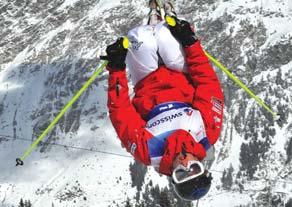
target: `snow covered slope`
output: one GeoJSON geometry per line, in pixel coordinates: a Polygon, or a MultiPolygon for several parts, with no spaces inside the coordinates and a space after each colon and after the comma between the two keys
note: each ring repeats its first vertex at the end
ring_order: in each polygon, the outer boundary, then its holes
{"type": "MultiPolygon", "coordinates": [[[[140,0],[61,0],[43,1],[1,0],[0,5],[0,202],[1,207],[17,206],[21,198],[31,201],[33,207],[70,206],[82,207],[91,206],[125,206],[127,201],[135,206],[145,202],[147,207],[155,204],[162,206],[161,198],[151,195],[149,188],[155,192],[155,185],[159,184],[162,190],[168,184],[167,179],[158,175],[151,169],[131,176],[133,160],[121,146],[107,116],[106,101],[107,72],[102,73],[94,83],[65,116],[45,140],[51,144],[43,144],[25,160],[25,166],[15,167],[15,158],[22,154],[90,76],[99,64],[98,56],[105,50],[106,45],[112,42],[118,37],[126,34],[129,29],[145,20],[147,13],[147,2],[140,0]]],[[[176,0],[175,5],[179,14],[193,23],[205,49],[224,64],[281,116],[281,121],[274,121],[269,113],[262,109],[220,71],[216,69],[223,85],[226,98],[226,114],[222,135],[216,146],[216,160],[212,167],[214,184],[208,196],[200,201],[199,206],[209,207],[218,206],[290,206],[289,201],[292,197],[292,59],[292,0],[189,0],[176,0]]],[[[171,206],[187,206],[179,202],[171,206]]]]}

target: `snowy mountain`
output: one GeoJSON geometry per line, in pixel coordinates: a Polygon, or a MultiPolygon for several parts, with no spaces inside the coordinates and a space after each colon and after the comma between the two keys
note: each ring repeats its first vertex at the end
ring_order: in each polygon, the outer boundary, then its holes
{"type": "MultiPolygon", "coordinates": [[[[146,168],[138,165],[122,147],[109,120],[106,106],[107,74],[105,70],[65,115],[45,140],[25,161],[25,166],[15,167],[15,158],[21,156],[24,152],[93,73],[100,62],[98,58],[109,44],[118,37],[126,34],[129,29],[145,21],[148,10],[146,1],[138,0],[70,0],[52,1],[38,0],[29,1],[19,0],[1,0],[0,5],[0,199],[0,207],[18,206],[21,199],[31,202],[33,207],[68,207],[144,206],[175,206],[195,206],[197,203],[185,203],[174,198],[167,179],[158,175],[152,168],[146,168]]],[[[281,120],[277,121],[218,69],[216,70],[224,89],[226,105],[224,127],[220,139],[216,145],[216,159],[211,169],[214,179],[212,188],[209,194],[199,202],[199,206],[209,207],[220,206],[236,207],[261,206],[292,206],[292,32],[292,0],[286,0],[176,0],[175,5],[178,14],[193,23],[205,49],[224,64],[275,111],[280,114],[281,120]]]]}

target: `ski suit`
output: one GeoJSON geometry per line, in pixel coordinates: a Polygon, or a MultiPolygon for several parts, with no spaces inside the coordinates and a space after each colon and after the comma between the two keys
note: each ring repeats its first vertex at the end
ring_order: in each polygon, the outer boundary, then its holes
{"type": "MultiPolygon", "coordinates": [[[[124,146],[136,159],[145,164],[154,166],[156,170],[163,174],[170,176],[172,172],[172,163],[177,154],[181,152],[183,147],[186,152],[193,153],[200,161],[206,156],[206,152],[217,140],[220,134],[222,124],[224,99],[221,87],[217,77],[202,49],[199,40],[189,47],[183,48],[179,47],[179,43],[166,45],[169,49],[161,48],[159,41],[159,30],[155,30],[160,26],[161,30],[167,33],[166,26],[161,24],[155,28],[151,28],[146,26],[137,28],[129,32],[129,37],[133,45],[133,51],[128,51],[127,61],[131,75],[136,73],[130,70],[137,70],[138,72],[133,79],[135,95],[131,102],[128,93],[129,93],[128,82],[125,71],[118,71],[107,67],[110,72],[108,83],[109,84],[108,93],[108,106],[111,120],[119,138],[124,146]],[[135,31],[142,29],[152,31],[145,39],[151,40],[151,35],[155,37],[156,42],[148,43],[139,40],[144,38],[135,38],[135,31]],[[146,51],[150,51],[148,56],[140,56],[154,61],[146,61],[141,63],[137,60],[137,56],[132,52],[137,52],[139,57],[139,51],[146,44],[146,51]],[[179,51],[177,57],[178,62],[167,61],[171,59],[167,53],[173,49],[179,51]],[[160,65],[157,63],[160,56],[165,65],[160,65]],[[148,72],[144,72],[148,67],[148,72]],[[164,50],[166,53],[160,52],[164,50]]],[[[176,41],[170,34],[162,36],[169,38],[162,41],[166,44],[169,41],[176,41]]]]}

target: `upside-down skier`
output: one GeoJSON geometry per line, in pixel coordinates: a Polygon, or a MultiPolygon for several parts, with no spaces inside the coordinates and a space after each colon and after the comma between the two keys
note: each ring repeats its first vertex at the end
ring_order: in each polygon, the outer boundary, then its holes
{"type": "Polygon", "coordinates": [[[176,26],[168,26],[162,19],[156,8],[155,1],[150,1],[151,10],[148,25],[140,26],[131,30],[128,35],[132,47],[124,50],[122,37],[113,44],[108,46],[106,51],[108,62],[107,70],[109,71],[108,104],[110,118],[119,138],[126,149],[139,161],[147,165],[151,165],[160,173],[171,177],[175,190],[180,197],[187,200],[198,200],[210,190],[212,175],[205,167],[202,162],[219,137],[222,125],[224,98],[218,78],[203,51],[200,44],[188,22],[176,18],[172,5],[165,1],[164,6],[167,14],[171,15],[176,21],[176,26]],[[128,84],[125,62],[127,64],[134,88],[135,95],[131,101],[129,97],[128,84]]]}

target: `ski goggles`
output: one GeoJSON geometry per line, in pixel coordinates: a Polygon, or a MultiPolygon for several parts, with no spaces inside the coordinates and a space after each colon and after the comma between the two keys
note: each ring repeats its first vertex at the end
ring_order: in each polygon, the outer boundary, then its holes
{"type": "Polygon", "coordinates": [[[190,161],[189,160],[187,167],[186,167],[182,165],[178,165],[174,170],[172,174],[173,181],[177,184],[185,182],[200,176],[203,174],[205,170],[203,165],[201,162],[194,160],[190,161]]]}

